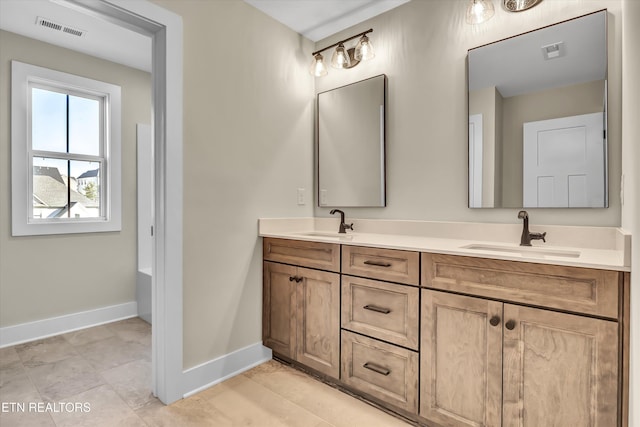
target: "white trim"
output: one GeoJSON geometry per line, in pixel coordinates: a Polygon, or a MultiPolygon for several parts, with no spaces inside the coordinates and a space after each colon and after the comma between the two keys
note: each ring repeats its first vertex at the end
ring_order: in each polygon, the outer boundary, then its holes
{"type": "Polygon", "coordinates": [[[125,303],[46,319],[0,328],[0,348],[6,347],[18,344],[78,330],[133,317],[137,317],[137,303],[134,301],[125,303]]]}
{"type": "Polygon", "coordinates": [[[183,134],[183,24],[180,16],[147,0],[54,0],[58,3],[111,22],[152,37],[153,59],[152,73],[153,87],[154,185],[154,208],[155,232],[152,274],[153,323],[152,328],[152,370],[153,392],[163,403],[169,404],[183,397],[183,293],[182,251],[183,242],[182,219],[183,204],[182,197],[183,178],[182,159],[183,134]]]}
{"type": "Polygon", "coordinates": [[[184,371],[184,376],[185,392],[183,397],[186,398],[219,383],[272,359],[272,350],[263,346],[261,342],[240,349],[184,371]]]}
{"type": "Polygon", "coordinates": [[[152,284],[152,313],[154,321],[152,325],[152,357],[154,394],[166,405],[183,397],[183,288],[182,253],[183,241],[182,220],[183,202],[182,198],[183,180],[182,157],[183,133],[183,24],[180,16],[148,1],[112,0],[102,0],[98,3],[72,0],[81,7],[87,6],[102,15],[152,33],[153,58],[152,73],[153,84],[154,184],[154,215],[155,227],[152,284]]]}
{"type": "Polygon", "coordinates": [[[12,207],[12,236],[18,236],[98,232],[121,231],[121,90],[120,86],[68,73],[11,60],[11,137],[12,165],[11,169],[12,183],[11,187],[12,207]],[[108,124],[103,131],[101,156],[106,169],[102,171],[105,181],[100,190],[101,211],[106,207],[103,218],[83,218],[79,220],[30,221],[32,200],[32,155],[34,151],[31,146],[30,127],[31,104],[30,87],[31,83],[63,88],[65,93],[76,91],[104,98],[103,105],[105,111],[102,120],[108,124]]]}

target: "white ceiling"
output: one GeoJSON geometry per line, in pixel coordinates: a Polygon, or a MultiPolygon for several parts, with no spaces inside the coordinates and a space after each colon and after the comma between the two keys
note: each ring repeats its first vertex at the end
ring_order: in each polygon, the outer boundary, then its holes
{"type": "Polygon", "coordinates": [[[243,0],[302,35],[315,42],[376,16],[410,1],[411,0],[243,0]]]}
{"type": "MultiPolygon", "coordinates": [[[[150,38],[101,19],[83,13],[76,8],[67,7],[64,0],[0,0],[0,29],[63,47],[146,71],[151,71],[151,42],[150,38]],[[36,25],[38,17],[85,31],[84,35],[80,37],[36,25]]],[[[322,39],[396,7],[411,0],[244,0],[248,3],[313,41],[322,39]]]]}
{"type": "Polygon", "coordinates": [[[151,71],[151,38],[65,6],[63,1],[57,2],[46,0],[0,0],[0,29],[63,47],[146,71],[151,71]],[[35,24],[39,16],[57,23],[86,31],[85,35],[79,37],[44,27],[35,24]]]}
{"type": "Polygon", "coordinates": [[[495,86],[504,98],[537,91],[547,88],[558,87],[604,79],[607,70],[606,25],[606,12],[601,12],[548,27],[469,51],[469,90],[475,90],[495,86]],[[541,47],[562,42],[562,55],[555,59],[545,60],[541,47]]]}

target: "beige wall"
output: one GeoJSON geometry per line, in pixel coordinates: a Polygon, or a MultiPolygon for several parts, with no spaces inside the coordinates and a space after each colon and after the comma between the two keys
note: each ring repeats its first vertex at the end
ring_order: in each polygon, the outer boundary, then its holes
{"type": "Polygon", "coordinates": [[[257,235],[257,218],[262,217],[312,216],[313,100],[313,78],[307,72],[313,46],[311,42],[242,1],[153,0],[159,5],[183,17],[184,29],[184,275],[183,296],[184,318],[184,367],[190,367],[261,341],[262,254],[261,241],[257,235]],[[297,206],[296,188],[306,188],[308,202],[305,206],[297,206]]]}
{"type": "MultiPolygon", "coordinates": [[[[467,107],[466,58],[468,49],[607,7],[609,14],[609,79],[610,209],[537,209],[530,213],[532,224],[557,224],[615,226],[620,225],[621,123],[621,0],[595,0],[545,1],[529,11],[521,13],[508,13],[495,2],[496,16],[482,25],[472,26],[465,23],[466,0],[415,0],[317,43],[320,48],[370,28],[375,29],[369,36],[375,48],[376,58],[345,71],[330,69],[328,77],[316,78],[316,93],[382,73],[388,76],[387,192],[388,202],[387,208],[346,210],[349,217],[492,222],[517,222],[517,209],[468,209],[467,140],[467,107]]],[[[317,216],[328,216],[328,209],[315,208],[317,216]]]]}
{"type": "Polygon", "coordinates": [[[136,181],[136,123],[151,123],[151,85],[150,74],[71,51],[0,30],[0,149],[0,327],[4,327],[131,301],[135,301],[135,283],[137,266],[136,207],[136,186],[129,184],[136,181]],[[122,232],[20,237],[11,237],[10,198],[10,63],[11,59],[120,85],[122,90],[122,232]]]}
{"type": "MultiPolygon", "coordinates": [[[[586,83],[547,90],[535,93],[503,98],[503,116],[504,154],[502,168],[504,172],[503,197],[504,206],[517,207],[522,206],[523,194],[523,179],[522,175],[523,163],[523,123],[528,122],[600,112],[604,110],[604,93],[605,84],[604,80],[600,80],[586,83]]],[[[620,158],[619,147],[617,153],[620,158]]]]}

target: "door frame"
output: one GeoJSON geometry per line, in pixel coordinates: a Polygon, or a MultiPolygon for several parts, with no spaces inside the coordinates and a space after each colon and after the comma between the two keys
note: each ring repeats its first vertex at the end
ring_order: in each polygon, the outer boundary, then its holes
{"type": "Polygon", "coordinates": [[[183,397],[183,289],[182,258],[183,232],[182,228],[183,208],[182,192],[183,184],[182,150],[183,146],[183,24],[180,16],[146,0],[53,0],[60,4],[148,36],[152,38],[152,88],[154,155],[154,240],[152,262],[152,383],[153,393],[166,405],[183,397]]]}

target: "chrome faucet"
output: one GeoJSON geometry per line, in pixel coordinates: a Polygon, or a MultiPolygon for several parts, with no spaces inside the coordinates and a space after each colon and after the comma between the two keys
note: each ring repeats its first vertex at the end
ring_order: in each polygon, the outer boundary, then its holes
{"type": "Polygon", "coordinates": [[[350,229],[353,230],[353,223],[349,224],[345,224],[345,214],[342,210],[336,209],[334,209],[330,211],[331,216],[332,215],[336,214],[334,213],[339,213],[341,218],[340,223],[339,229],[339,233],[346,233],[346,229],[350,229]]]}
{"type": "Polygon", "coordinates": [[[521,241],[520,246],[531,246],[531,240],[541,240],[545,243],[546,232],[540,233],[533,233],[529,232],[529,219],[528,214],[525,210],[518,212],[518,218],[523,220],[523,229],[521,237],[521,241]]]}

